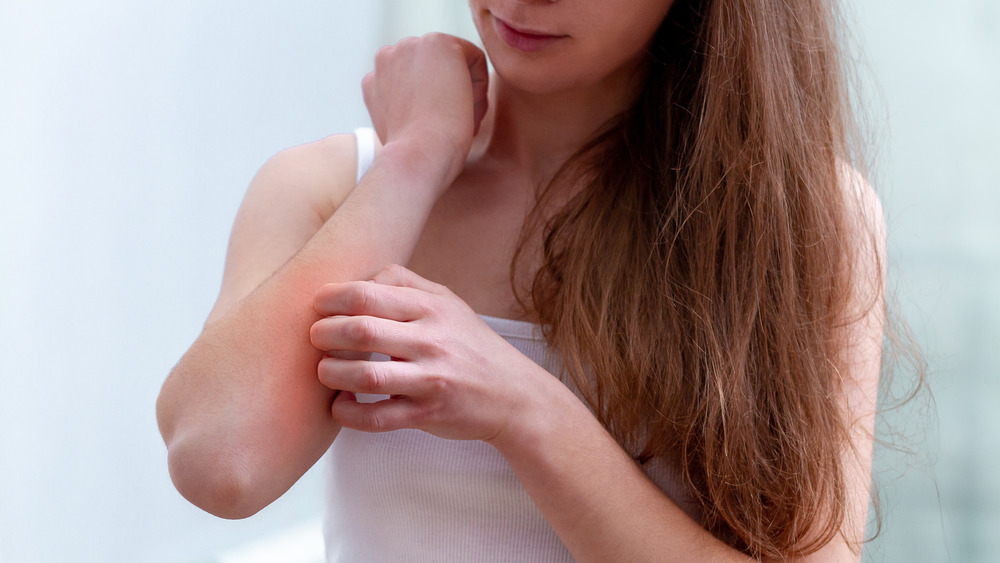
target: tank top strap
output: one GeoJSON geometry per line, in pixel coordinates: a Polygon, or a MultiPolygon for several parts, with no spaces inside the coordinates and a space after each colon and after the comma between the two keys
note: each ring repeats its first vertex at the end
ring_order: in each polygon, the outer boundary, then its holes
{"type": "Polygon", "coordinates": [[[357,168],[356,183],[359,183],[372,164],[375,154],[375,145],[376,141],[374,129],[366,127],[354,129],[354,134],[356,138],[358,159],[357,160],[357,168]]]}

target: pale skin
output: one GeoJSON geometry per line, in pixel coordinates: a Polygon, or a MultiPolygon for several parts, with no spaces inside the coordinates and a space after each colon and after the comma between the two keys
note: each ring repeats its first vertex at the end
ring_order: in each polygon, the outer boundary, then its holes
{"type": "MultiPolygon", "coordinates": [[[[448,439],[485,440],[502,453],[550,525],[578,561],[742,561],[748,558],[714,538],[661,493],[570,390],[499,337],[476,314],[521,318],[510,284],[510,260],[536,186],[551,177],[560,163],[633,98],[627,86],[642,49],[673,0],[590,0],[575,2],[471,1],[473,15],[497,73],[487,78],[484,53],[460,39],[439,34],[406,40],[379,53],[375,71],[364,80],[365,100],[382,144],[368,175],[355,187],[355,140],[344,134],[284,151],[267,163],[253,181],[234,224],[220,296],[201,334],[165,381],[157,406],[158,422],[168,447],[171,476],[181,494],[208,512],[231,519],[252,515],[284,493],[329,447],[342,426],[372,433],[414,427],[448,439]],[[528,54],[505,43],[495,30],[496,17],[521,29],[561,37],[545,50],[528,54]],[[354,401],[354,392],[389,394],[392,399],[368,405],[354,401]],[[367,362],[369,351],[393,356],[392,362],[367,362]]],[[[864,530],[882,324],[877,308],[845,328],[846,353],[854,369],[845,376],[845,401],[855,422],[853,450],[843,455],[851,502],[844,533],[805,561],[857,561],[864,530]]],[[[872,209],[857,216],[880,229],[877,201],[863,182],[855,182],[872,209]]],[[[859,265],[876,249],[859,235],[859,265]]],[[[870,285],[879,272],[856,269],[857,283],[870,285]]]]}

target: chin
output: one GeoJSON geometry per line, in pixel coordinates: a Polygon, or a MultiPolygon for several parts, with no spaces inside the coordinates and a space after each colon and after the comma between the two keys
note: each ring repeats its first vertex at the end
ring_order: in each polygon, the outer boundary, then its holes
{"type": "Polygon", "coordinates": [[[567,72],[568,65],[560,64],[558,60],[525,60],[521,57],[506,57],[502,55],[496,58],[491,57],[491,63],[497,77],[503,81],[505,85],[521,91],[540,95],[561,93],[585,86],[588,82],[588,77],[584,74],[567,72]]]}
{"type": "Polygon", "coordinates": [[[579,76],[568,76],[567,69],[573,69],[576,65],[567,63],[568,54],[565,48],[546,52],[523,52],[513,48],[496,35],[491,25],[485,24],[477,19],[476,25],[479,30],[480,39],[496,75],[508,85],[522,91],[538,94],[549,94],[567,90],[581,83],[579,76]]]}
{"type": "Polygon", "coordinates": [[[508,87],[515,90],[533,94],[542,95],[556,94],[573,89],[572,83],[557,79],[553,80],[553,76],[542,73],[523,72],[523,69],[509,70],[495,67],[496,76],[508,87]]]}

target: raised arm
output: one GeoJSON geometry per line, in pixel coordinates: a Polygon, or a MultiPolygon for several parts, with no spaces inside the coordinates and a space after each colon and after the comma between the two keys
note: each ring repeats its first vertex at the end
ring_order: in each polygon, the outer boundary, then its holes
{"type": "Polygon", "coordinates": [[[240,518],[252,515],[285,492],[326,450],[339,429],[329,414],[334,392],[317,381],[317,365],[323,355],[310,344],[310,327],[320,317],[313,308],[315,291],[328,282],[367,279],[387,263],[406,263],[432,206],[461,170],[480,114],[472,110],[485,106],[486,63],[478,50],[462,40],[435,35],[382,51],[376,61],[376,72],[365,78],[365,97],[380,137],[387,141],[360,184],[353,188],[353,137],[338,137],[280,154],[261,170],[247,194],[233,230],[222,293],[203,331],[167,378],[157,404],[158,423],[168,449],[170,474],[178,491],[194,504],[221,517],[240,518]],[[423,95],[414,94],[413,82],[421,82],[423,95]]]}

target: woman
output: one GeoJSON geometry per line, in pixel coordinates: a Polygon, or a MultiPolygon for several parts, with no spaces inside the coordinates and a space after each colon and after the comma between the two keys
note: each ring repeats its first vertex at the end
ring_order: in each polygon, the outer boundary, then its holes
{"type": "Polygon", "coordinates": [[[327,535],[330,560],[738,560],[800,557],[809,561],[858,560],[865,526],[881,336],[881,217],[876,198],[850,165],[849,120],[832,4],[821,0],[470,0],[472,14],[496,74],[488,78],[484,54],[464,40],[437,34],[383,48],[362,86],[380,146],[361,135],[335,136],[278,154],[255,177],[235,222],[220,297],[202,333],[166,380],[157,406],[174,484],[187,499],[222,518],[246,518],[279,497],[330,448],[332,473],[327,535]]]}

